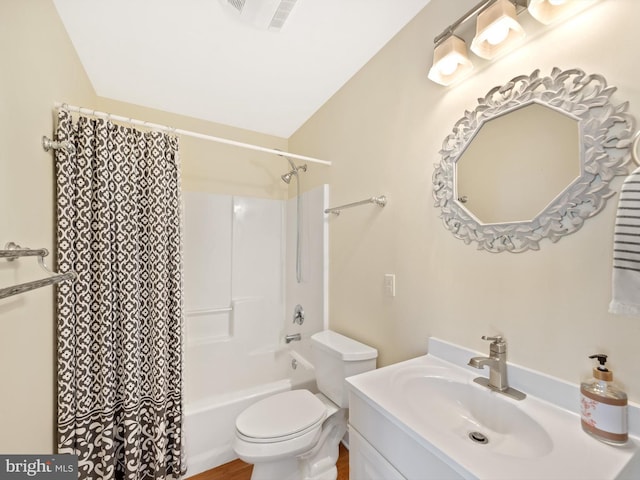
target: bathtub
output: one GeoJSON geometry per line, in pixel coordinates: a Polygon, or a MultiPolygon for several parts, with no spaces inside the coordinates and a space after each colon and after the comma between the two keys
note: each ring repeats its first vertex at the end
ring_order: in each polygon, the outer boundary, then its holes
{"type": "MultiPolygon", "coordinates": [[[[309,359],[307,338],[291,347],[286,347],[276,352],[265,352],[262,360],[270,359],[275,373],[279,371],[279,379],[263,378],[255,382],[255,386],[217,393],[193,402],[188,401],[185,405],[184,427],[185,437],[185,449],[187,465],[187,478],[238,458],[233,450],[233,440],[235,436],[235,419],[246,408],[257,401],[277,393],[294,389],[305,388],[315,392],[316,388],[313,367],[309,359]]],[[[259,356],[256,363],[261,362],[259,356]]]]}

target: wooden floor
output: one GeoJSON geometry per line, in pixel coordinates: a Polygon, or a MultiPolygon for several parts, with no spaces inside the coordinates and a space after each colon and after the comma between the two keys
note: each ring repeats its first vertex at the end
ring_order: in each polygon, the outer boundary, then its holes
{"type": "MultiPolygon", "coordinates": [[[[235,460],[213,469],[188,478],[188,480],[249,480],[252,472],[252,465],[247,464],[240,460],[235,460]]],[[[337,480],[349,480],[349,451],[340,443],[340,451],[339,458],[336,465],[338,470],[338,475],[337,480]]]]}

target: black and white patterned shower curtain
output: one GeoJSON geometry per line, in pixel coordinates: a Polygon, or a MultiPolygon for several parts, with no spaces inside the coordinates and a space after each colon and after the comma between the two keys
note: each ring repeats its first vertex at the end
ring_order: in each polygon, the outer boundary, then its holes
{"type": "Polygon", "coordinates": [[[58,453],[78,454],[80,479],[177,479],[185,471],[182,448],[182,289],[180,180],[177,138],[158,132],[144,132],[107,121],[80,116],[75,123],[68,111],[60,110],[58,117],[57,138],[61,141],[69,140],[75,147],[75,152],[56,151],[58,268],[62,271],[76,271],[78,279],[59,287],[58,295],[58,453]]]}

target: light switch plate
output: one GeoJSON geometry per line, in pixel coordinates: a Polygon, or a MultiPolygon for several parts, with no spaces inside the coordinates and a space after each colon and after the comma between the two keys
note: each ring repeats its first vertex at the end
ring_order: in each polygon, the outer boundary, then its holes
{"type": "Polygon", "coordinates": [[[394,297],[396,293],[395,278],[395,274],[384,274],[383,281],[384,292],[385,296],[394,297]]]}

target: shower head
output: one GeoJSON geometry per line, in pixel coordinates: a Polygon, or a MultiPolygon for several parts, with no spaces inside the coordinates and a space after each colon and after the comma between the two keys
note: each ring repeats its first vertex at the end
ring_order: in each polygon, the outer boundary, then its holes
{"type": "Polygon", "coordinates": [[[292,168],[293,169],[280,177],[285,183],[289,184],[293,175],[298,175],[299,169],[306,173],[307,169],[307,165],[305,164],[298,166],[296,166],[294,162],[288,157],[281,155],[286,158],[292,168]]]}
{"type": "Polygon", "coordinates": [[[282,180],[286,183],[289,184],[291,180],[291,177],[296,173],[295,170],[293,170],[281,176],[282,180]]]}

